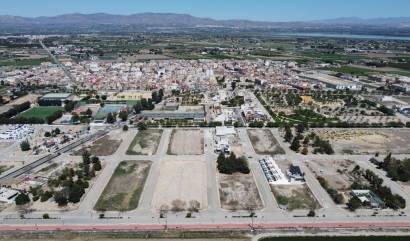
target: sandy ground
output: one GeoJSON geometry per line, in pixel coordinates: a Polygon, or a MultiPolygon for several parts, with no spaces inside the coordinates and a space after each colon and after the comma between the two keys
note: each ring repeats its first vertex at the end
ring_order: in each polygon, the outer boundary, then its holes
{"type": "Polygon", "coordinates": [[[170,143],[168,149],[168,154],[175,155],[202,155],[204,152],[204,136],[202,130],[194,129],[185,129],[181,130],[173,130],[171,137],[170,143]]]}
{"type": "Polygon", "coordinates": [[[336,153],[343,154],[374,154],[378,152],[381,154],[385,154],[391,152],[394,154],[406,154],[410,153],[410,130],[406,129],[341,129],[335,130],[316,130],[319,135],[323,138],[330,141],[336,153]]]}
{"type": "Polygon", "coordinates": [[[311,160],[307,165],[310,170],[317,176],[321,176],[325,178],[328,182],[330,187],[336,190],[341,191],[345,191],[349,189],[353,181],[353,177],[349,174],[356,166],[354,162],[349,160],[311,160]]]}
{"type": "Polygon", "coordinates": [[[273,135],[269,130],[263,129],[250,129],[252,130],[247,130],[247,132],[254,148],[256,153],[262,155],[264,155],[285,154],[284,150],[281,147],[273,135]]]}
{"type": "Polygon", "coordinates": [[[280,196],[286,197],[289,200],[287,208],[290,210],[301,209],[318,209],[319,205],[307,185],[303,184],[304,185],[271,185],[271,187],[276,199],[280,196]]]}
{"type": "Polygon", "coordinates": [[[95,209],[103,209],[107,211],[113,211],[132,210],[137,208],[140,195],[151,164],[150,162],[142,161],[125,161],[120,163],[104,190],[97,203],[95,209]]]}
{"type": "Polygon", "coordinates": [[[231,175],[219,174],[219,190],[222,208],[228,210],[249,210],[249,208],[256,210],[262,209],[263,205],[256,185],[254,179],[252,175],[236,174],[231,175]]]}
{"type": "Polygon", "coordinates": [[[114,154],[120,145],[122,141],[121,139],[118,139],[111,135],[107,135],[93,142],[90,146],[82,148],[79,150],[73,152],[73,155],[80,156],[82,155],[85,150],[87,150],[92,154],[90,155],[103,156],[109,156],[114,154]]]}
{"type": "Polygon", "coordinates": [[[163,131],[158,129],[151,129],[143,131],[138,132],[138,133],[130,146],[128,152],[127,150],[127,154],[144,155],[152,155],[156,153],[159,144],[163,131]]]}
{"type": "Polygon", "coordinates": [[[198,161],[168,161],[163,163],[160,169],[160,174],[158,182],[156,186],[152,202],[152,207],[158,211],[162,205],[166,205],[170,208],[172,208],[172,202],[176,200],[180,200],[186,203],[187,208],[190,201],[195,200],[200,202],[200,208],[203,209],[207,207],[207,171],[205,163],[198,161]]]}

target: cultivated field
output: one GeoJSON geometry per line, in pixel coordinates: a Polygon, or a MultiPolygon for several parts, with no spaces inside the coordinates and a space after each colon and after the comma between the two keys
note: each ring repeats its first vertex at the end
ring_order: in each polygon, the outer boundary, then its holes
{"type": "Polygon", "coordinates": [[[289,210],[306,209],[311,210],[318,209],[320,206],[306,184],[301,185],[271,185],[271,188],[277,201],[280,206],[285,207],[289,210]]]}
{"type": "Polygon", "coordinates": [[[41,106],[37,107],[34,107],[26,111],[19,114],[18,117],[29,118],[37,118],[45,120],[56,112],[63,109],[62,107],[50,106],[41,106]]]}
{"type": "Polygon", "coordinates": [[[406,129],[337,129],[326,130],[315,130],[317,134],[321,136],[324,140],[329,140],[337,154],[374,154],[376,153],[385,154],[390,152],[394,154],[406,154],[410,153],[410,130],[406,129]]]}
{"type": "Polygon", "coordinates": [[[150,169],[151,163],[146,161],[122,161],[117,167],[114,173],[99,199],[94,208],[97,210],[116,211],[129,211],[137,208],[144,185],[150,169]]]}
{"type": "Polygon", "coordinates": [[[279,144],[274,136],[270,130],[262,129],[249,129],[251,130],[247,130],[248,135],[251,141],[253,146],[256,153],[262,155],[266,155],[285,154],[285,152],[281,146],[279,144]]]}
{"type": "Polygon", "coordinates": [[[147,130],[139,131],[138,133],[133,140],[128,149],[127,152],[128,155],[152,155],[156,153],[159,144],[163,131],[164,130],[156,129],[151,129],[147,130]]]}
{"type": "Polygon", "coordinates": [[[204,151],[204,138],[203,131],[198,129],[184,129],[180,130],[174,130],[172,131],[167,153],[170,155],[202,155],[204,151]]]}
{"type": "Polygon", "coordinates": [[[122,141],[121,139],[115,139],[109,135],[107,135],[92,143],[92,145],[88,147],[80,149],[80,150],[74,152],[73,154],[77,156],[81,156],[87,149],[89,151],[91,155],[102,156],[109,156],[114,154],[120,145],[122,141]]]}
{"type": "Polygon", "coordinates": [[[205,163],[198,161],[168,161],[163,163],[160,169],[160,174],[158,182],[156,186],[153,198],[152,205],[154,209],[159,210],[165,206],[171,210],[176,208],[176,205],[179,210],[184,209],[188,209],[191,201],[197,201],[200,205],[200,209],[203,209],[207,207],[207,171],[205,163]]]}
{"type": "Polygon", "coordinates": [[[219,174],[219,190],[221,205],[223,209],[230,210],[250,210],[248,209],[258,210],[264,208],[256,185],[253,178],[252,174],[245,175],[237,173],[232,175],[219,174]]]}

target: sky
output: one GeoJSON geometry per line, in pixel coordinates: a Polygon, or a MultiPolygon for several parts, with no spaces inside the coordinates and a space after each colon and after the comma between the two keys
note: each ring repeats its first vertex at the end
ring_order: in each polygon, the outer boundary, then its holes
{"type": "Polygon", "coordinates": [[[390,17],[410,17],[410,0],[0,0],[0,15],[11,15],[28,17],[47,16],[52,16],[69,13],[94,13],[101,12],[113,14],[129,14],[146,12],[177,13],[184,13],[199,17],[208,17],[216,19],[241,19],[271,21],[300,21],[329,19],[343,17],[356,17],[367,18],[390,17]]]}

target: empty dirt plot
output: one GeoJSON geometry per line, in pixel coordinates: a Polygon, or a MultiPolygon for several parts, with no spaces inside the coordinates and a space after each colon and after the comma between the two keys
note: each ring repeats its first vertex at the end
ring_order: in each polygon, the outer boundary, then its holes
{"type": "Polygon", "coordinates": [[[202,155],[204,151],[204,138],[203,131],[198,129],[180,129],[172,131],[167,153],[170,155],[202,155]]]}
{"type": "Polygon", "coordinates": [[[263,208],[263,205],[256,185],[253,178],[252,174],[245,175],[237,173],[232,175],[219,174],[219,189],[221,205],[223,209],[230,210],[259,210],[263,208]]]}
{"type": "Polygon", "coordinates": [[[271,185],[272,191],[277,201],[281,208],[285,208],[291,211],[294,210],[301,209],[314,210],[320,208],[320,206],[306,184],[301,185],[271,185]]]}
{"type": "Polygon", "coordinates": [[[105,135],[105,136],[93,142],[91,146],[83,148],[73,153],[74,155],[78,156],[82,155],[87,149],[89,151],[91,155],[100,156],[109,156],[114,154],[120,145],[122,141],[121,139],[114,139],[116,138],[109,136],[111,135],[105,135]]]}
{"type": "Polygon", "coordinates": [[[336,153],[341,154],[374,154],[376,153],[385,154],[390,152],[394,154],[410,154],[410,129],[330,129],[324,130],[315,130],[317,134],[321,136],[324,139],[330,141],[336,153]]]}
{"type": "Polygon", "coordinates": [[[95,210],[118,211],[129,211],[137,208],[142,191],[151,166],[151,162],[145,161],[122,161],[117,167],[114,173],[95,206],[95,210]]]}
{"type": "Polygon", "coordinates": [[[207,171],[205,163],[200,161],[167,161],[161,164],[159,178],[155,190],[152,203],[152,207],[156,210],[166,207],[170,210],[176,209],[175,203],[179,203],[177,208],[180,210],[188,209],[191,201],[198,201],[200,206],[199,209],[203,209],[207,207],[207,171]]]}
{"type": "Polygon", "coordinates": [[[365,183],[366,181],[356,172],[354,170],[357,165],[353,161],[349,160],[312,160],[307,163],[307,166],[312,172],[316,177],[321,177],[326,182],[327,188],[337,191],[338,194],[342,195],[343,198],[337,198],[337,203],[340,204],[345,203],[350,199],[351,185],[356,181],[359,183],[365,183]]]}
{"type": "Polygon", "coordinates": [[[163,131],[164,130],[156,129],[149,129],[147,130],[139,131],[133,140],[128,149],[127,152],[128,155],[152,155],[156,153],[159,144],[163,131]]]}
{"type": "Polygon", "coordinates": [[[270,130],[262,129],[248,129],[247,132],[256,153],[262,155],[268,155],[285,154],[285,152],[281,146],[279,144],[275,138],[270,130]]]}

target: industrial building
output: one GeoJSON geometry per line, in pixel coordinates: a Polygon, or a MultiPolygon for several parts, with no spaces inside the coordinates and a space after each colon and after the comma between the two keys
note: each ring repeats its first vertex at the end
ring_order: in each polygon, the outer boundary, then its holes
{"type": "Polygon", "coordinates": [[[319,82],[323,84],[328,88],[332,89],[341,90],[347,89],[352,90],[361,90],[363,86],[359,83],[343,79],[333,76],[325,74],[318,73],[314,73],[312,74],[305,74],[300,76],[300,77],[319,82]]]}
{"type": "Polygon", "coordinates": [[[175,111],[169,110],[161,110],[143,111],[141,112],[142,116],[146,119],[155,120],[185,120],[204,121],[205,117],[205,111],[203,106],[179,106],[178,109],[174,110],[175,111]]]}
{"type": "Polygon", "coordinates": [[[74,99],[71,93],[48,93],[40,98],[41,101],[60,101],[62,106],[63,104],[64,106],[64,102],[67,101],[74,99]]]}

